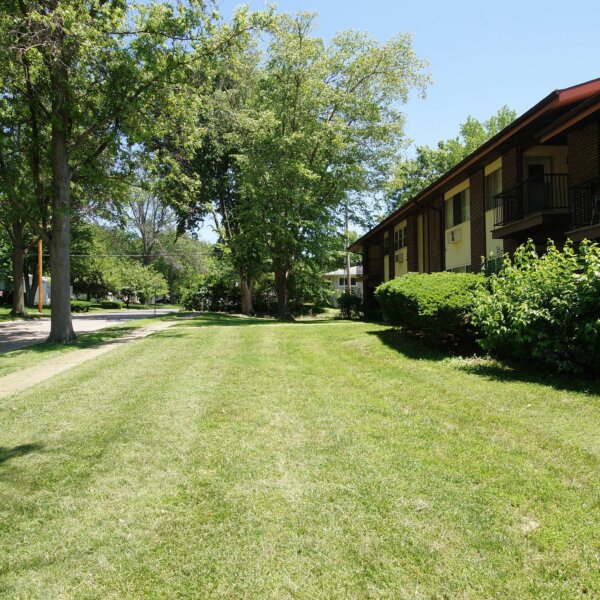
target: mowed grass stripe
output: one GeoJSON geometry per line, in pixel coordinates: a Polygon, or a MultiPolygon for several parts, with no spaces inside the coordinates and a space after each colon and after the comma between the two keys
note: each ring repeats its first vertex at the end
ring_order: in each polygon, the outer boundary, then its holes
{"type": "MultiPolygon", "coordinates": [[[[197,422],[203,410],[202,397],[214,385],[219,372],[212,363],[228,359],[218,350],[229,347],[216,341],[214,353],[206,343],[202,349],[189,338],[182,348],[182,338],[161,339],[162,356],[154,356],[152,349],[159,340],[149,338],[77,369],[46,384],[18,399],[7,428],[11,435],[3,440],[3,446],[31,441],[42,446],[41,452],[30,455],[32,469],[24,476],[17,463],[8,461],[4,466],[0,482],[3,492],[3,532],[15,534],[25,556],[17,554],[10,542],[0,554],[8,559],[2,569],[4,582],[15,575],[29,593],[44,595],[55,586],[57,570],[67,574],[68,588],[73,594],[80,579],[86,580],[86,570],[102,572],[102,563],[119,572],[123,566],[117,556],[129,553],[139,544],[145,545],[156,521],[163,515],[173,488],[179,485],[197,422]],[[38,525],[37,546],[30,543],[32,519],[38,525]],[[26,417],[34,413],[36,428],[26,417]],[[177,351],[182,351],[187,360],[183,361],[177,351]],[[211,364],[203,364],[208,356],[211,364]]],[[[96,588],[94,581],[88,581],[92,589],[96,588]]],[[[229,348],[235,353],[235,343],[229,348]]]]}
{"type": "Polygon", "coordinates": [[[44,439],[44,450],[0,463],[0,487],[4,501],[1,554],[12,553],[3,574],[5,597],[358,597],[589,597],[598,591],[599,485],[597,445],[598,396],[520,381],[499,382],[471,371],[469,361],[435,359],[407,342],[403,354],[392,348],[382,326],[343,323],[278,326],[204,326],[212,317],[196,321],[201,327],[173,328],[61,376],[59,389],[37,388],[2,411],[3,446],[44,439]]]}

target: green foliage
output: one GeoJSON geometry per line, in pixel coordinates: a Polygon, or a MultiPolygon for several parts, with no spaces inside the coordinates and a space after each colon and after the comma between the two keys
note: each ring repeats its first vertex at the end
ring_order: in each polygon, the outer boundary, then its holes
{"type": "Polygon", "coordinates": [[[469,321],[474,300],[474,291],[482,285],[483,277],[474,274],[441,272],[429,274],[410,273],[406,276],[394,279],[379,286],[375,293],[385,316],[393,324],[402,327],[411,332],[423,334],[431,341],[438,342],[448,339],[459,341],[467,341],[473,338],[473,331],[469,321]]]}
{"type": "Polygon", "coordinates": [[[71,313],[77,313],[88,312],[93,305],[92,302],[77,300],[71,300],[71,313]]]}
{"type": "Polygon", "coordinates": [[[600,374],[600,246],[584,241],[576,250],[569,242],[561,251],[550,241],[545,255],[538,256],[532,241],[517,249],[512,262],[505,260],[500,272],[489,279],[489,288],[478,290],[472,319],[482,335],[480,343],[483,348],[517,359],[535,359],[564,371],[589,371],[600,374]]]}
{"type": "Polygon", "coordinates": [[[359,318],[363,309],[363,299],[361,295],[351,291],[352,292],[345,291],[338,297],[337,302],[340,309],[341,317],[346,319],[359,318]]]}
{"type": "Polygon", "coordinates": [[[230,312],[239,311],[240,307],[240,295],[234,278],[230,275],[212,273],[214,274],[202,275],[197,278],[195,284],[184,292],[181,301],[183,306],[186,310],[195,311],[230,312]]]}
{"type": "Polygon", "coordinates": [[[124,304],[120,301],[114,300],[102,300],[100,303],[100,307],[104,309],[122,309],[124,304]]]}
{"type": "Polygon", "coordinates": [[[425,145],[416,147],[416,156],[400,163],[393,179],[389,185],[387,205],[390,212],[403,205],[496,134],[515,120],[517,115],[515,111],[504,105],[490,118],[482,122],[470,116],[460,127],[460,133],[457,137],[438,142],[437,147],[433,148],[425,145]]]}

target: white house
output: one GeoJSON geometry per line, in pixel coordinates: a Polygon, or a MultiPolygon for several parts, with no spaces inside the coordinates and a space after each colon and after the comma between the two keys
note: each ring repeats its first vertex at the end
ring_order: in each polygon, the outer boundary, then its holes
{"type": "MultiPolygon", "coordinates": [[[[341,294],[347,290],[347,274],[346,269],[338,269],[338,270],[327,273],[322,277],[331,283],[330,284],[335,293],[334,296],[341,294]]],[[[352,292],[356,293],[362,296],[363,292],[363,266],[354,266],[350,268],[351,284],[352,292]]]]}

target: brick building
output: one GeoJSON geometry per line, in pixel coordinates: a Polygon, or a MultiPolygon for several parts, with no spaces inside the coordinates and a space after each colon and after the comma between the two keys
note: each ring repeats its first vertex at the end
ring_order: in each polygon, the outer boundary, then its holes
{"type": "Polygon", "coordinates": [[[554,91],[354,243],[349,248],[363,256],[364,295],[367,306],[373,305],[373,290],[381,283],[410,272],[432,272],[445,270],[459,272],[480,271],[483,259],[493,260],[505,253],[512,253],[517,246],[530,238],[542,249],[550,237],[559,244],[565,240],[600,239],[600,78],[574,87],[554,91]]]}

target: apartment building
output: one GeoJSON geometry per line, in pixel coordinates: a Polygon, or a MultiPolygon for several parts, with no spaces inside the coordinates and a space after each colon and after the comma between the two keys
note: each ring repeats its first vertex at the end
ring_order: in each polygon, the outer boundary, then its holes
{"type": "Polygon", "coordinates": [[[350,250],[362,254],[364,296],[367,307],[372,306],[374,289],[381,283],[410,272],[432,272],[445,270],[459,272],[480,272],[483,258],[493,260],[504,253],[511,253],[530,237],[542,249],[549,237],[560,244],[566,240],[600,239],[600,78],[591,81],[551,93],[403,206],[394,212],[350,246],[350,250]]]}

